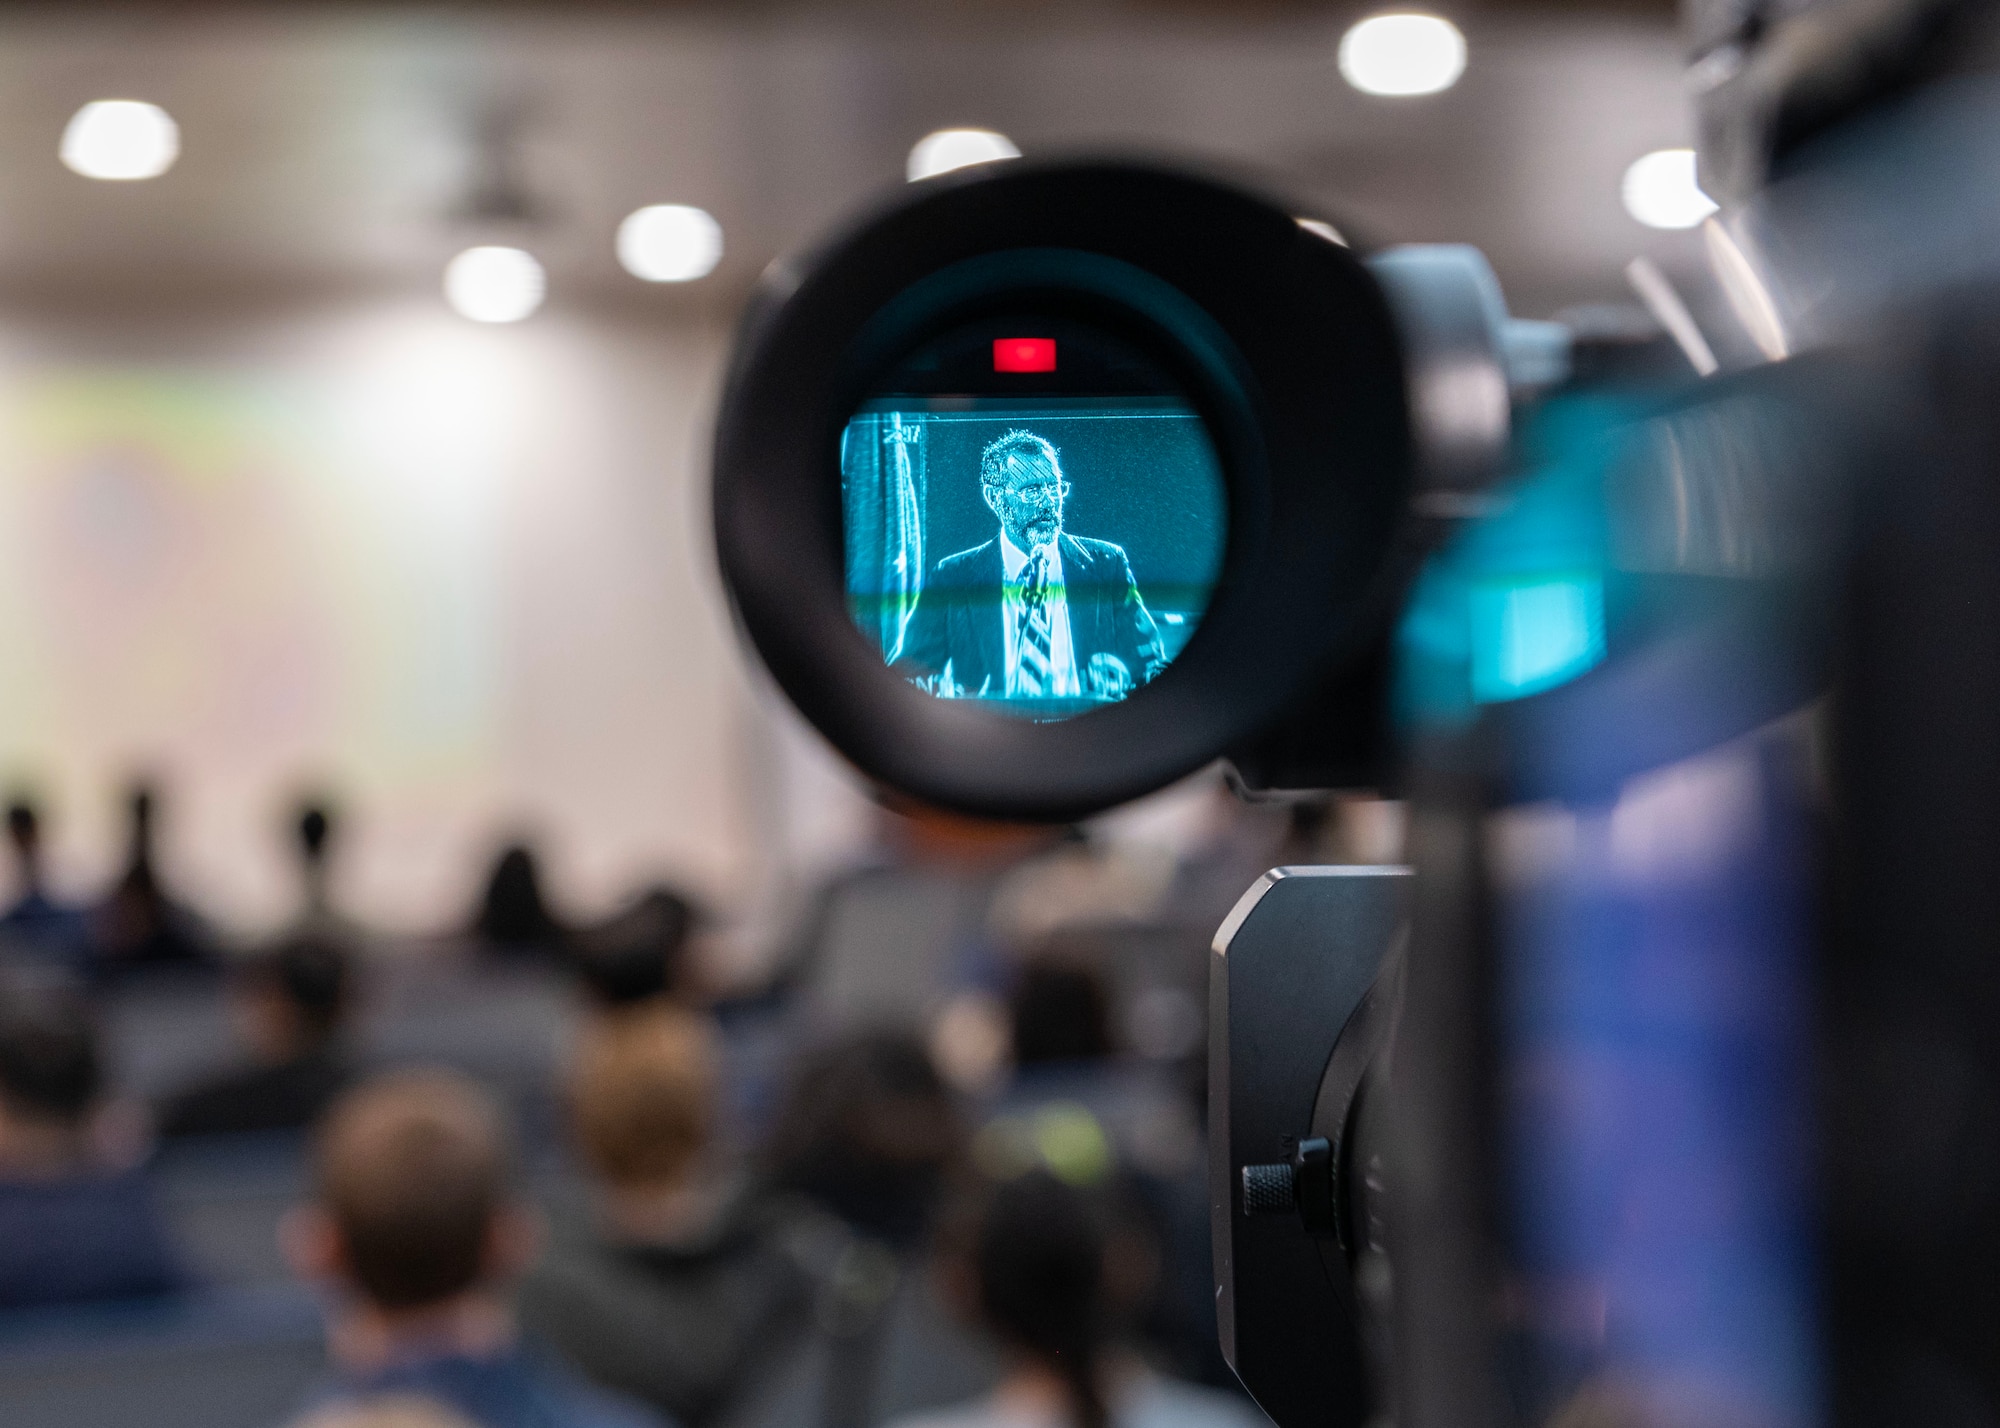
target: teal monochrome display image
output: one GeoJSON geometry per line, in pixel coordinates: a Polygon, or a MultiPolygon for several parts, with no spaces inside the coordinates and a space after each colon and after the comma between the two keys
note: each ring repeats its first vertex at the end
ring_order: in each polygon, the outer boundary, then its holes
{"type": "Polygon", "coordinates": [[[894,397],[868,402],[847,425],[841,453],[848,593],[852,618],[900,674],[939,698],[978,699],[1007,714],[1036,719],[1063,719],[1124,698],[1168,667],[1193,635],[1212,597],[1226,542],[1226,492],[1214,448],[1200,416],[1179,397],[894,397]]]}

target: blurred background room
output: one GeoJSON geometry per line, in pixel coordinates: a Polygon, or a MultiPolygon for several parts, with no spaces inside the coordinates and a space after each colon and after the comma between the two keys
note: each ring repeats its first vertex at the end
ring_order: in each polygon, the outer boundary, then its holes
{"type": "Polygon", "coordinates": [[[953,164],[1090,150],[1174,154],[1258,177],[1358,242],[1471,241],[1489,254],[1516,313],[1650,337],[1647,274],[1675,280],[1703,264],[1675,17],[1663,0],[1468,0],[1386,62],[1342,37],[1374,10],[1325,0],[681,0],[677,3],[176,3],[0,8],[0,793],[10,804],[0,919],[0,1420],[10,1425],[597,1424],[828,1428],[1009,1418],[1191,1428],[1261,1421],[1216,1352],[1202,1160],[1205,955],[1216,926],[1259,872],[1282,863],[1395,861],[1399,808],[1368,799],[1246,805],[1212,772],[1079,828],[991,826],[874,796],[780,700],[738,640],[713,571],[705,491],[711,415],[737,316],[767,267],[876,199],[953,164]]]}

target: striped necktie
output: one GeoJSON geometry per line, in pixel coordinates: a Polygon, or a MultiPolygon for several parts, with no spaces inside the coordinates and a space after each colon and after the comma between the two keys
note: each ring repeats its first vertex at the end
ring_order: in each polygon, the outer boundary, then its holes
{"type": "Polygon", "coordinates": [[[1017,693],[1029,697],[1045,696],[1053,692],[1052,628],[1049,604],[1049,547],[1042,546],[1035,549],[1023,573],[1021,622],[1019,631],[1017,693]]]}

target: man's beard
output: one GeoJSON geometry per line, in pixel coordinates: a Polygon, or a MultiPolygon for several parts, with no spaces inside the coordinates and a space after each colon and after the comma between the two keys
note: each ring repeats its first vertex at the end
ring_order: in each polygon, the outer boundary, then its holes
{"type": "Polygon", "coordinates": [[[1052,517],[1040,517],[1026,523],[1023,527],[1023,533],[1031,544],[1039,546],[1052,543],[1061,532],[1061,524],[1059,519],[1052,517]]]}

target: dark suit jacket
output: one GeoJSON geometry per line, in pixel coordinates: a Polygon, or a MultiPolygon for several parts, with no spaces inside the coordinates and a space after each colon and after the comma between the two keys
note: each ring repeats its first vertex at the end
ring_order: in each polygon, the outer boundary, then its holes
{"type": "MultiPolygon", "coordinates": [[[[942,559],[934,569],[907,626],[896,667],[913,678],[933,678],[949,672],[957,693],[1001,698],[1006,692],[1006,643],[1001,614],[1005,573],[998,536],[981,545],[942,559]]],[[[1164,667],[1164,652],[1157,628],[1136,586],[1125,552],[1117,544],[1064,534],[1058,537],[1074,658],[1084,692],[1092,691],[1092,658],[1115,659],[1125,672],[1129,688],[1146,683],[1164,667]]]]}

